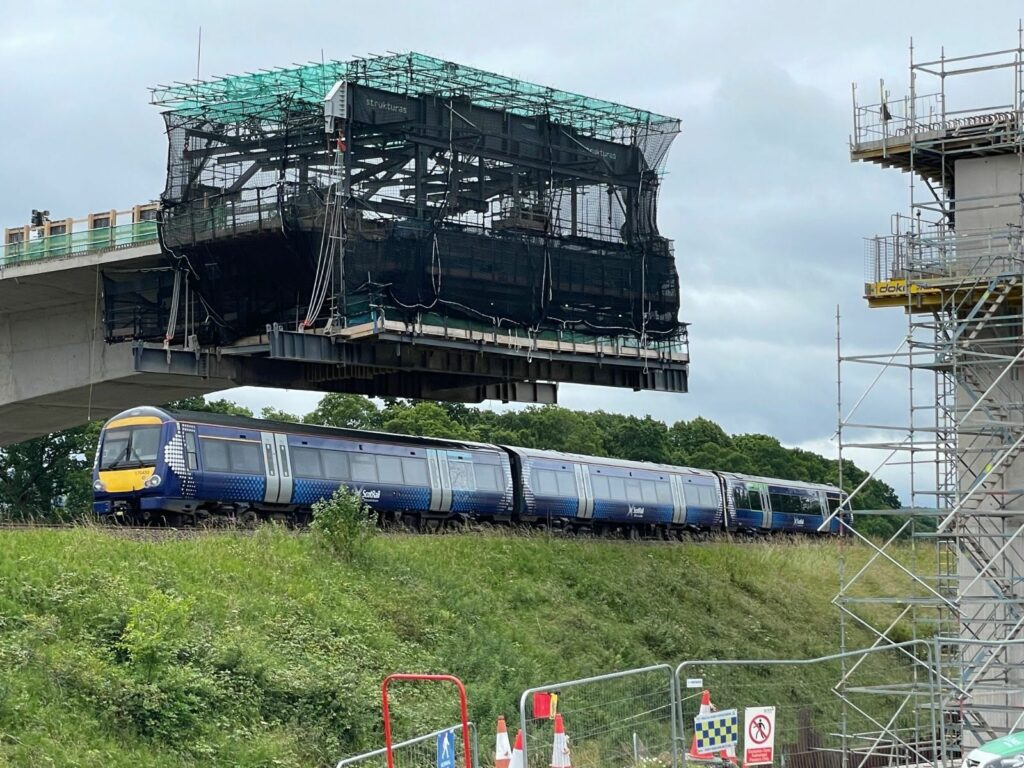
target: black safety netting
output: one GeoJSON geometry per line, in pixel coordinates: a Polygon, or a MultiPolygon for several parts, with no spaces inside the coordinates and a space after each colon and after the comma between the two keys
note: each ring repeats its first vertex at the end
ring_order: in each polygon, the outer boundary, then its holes
{"type": "MultiPolygon", "coordinates": [[[[328,133],[319,106],[291,101],[286,95],[247,118],[221,123],[203,114],[166,112],[169,152],[161,231],[164,246],[198,302],[205,335],[223,340],[260,332],[271,321],[293,326],[309,316],[320,324],[330,317],[352,325],[374,315],[409,319],[426,312],[491,326],[570,330],[603,336],[670,337],[678,332],[679,285],[670,241],[658,233],[656,210],[660,168],[677,128],[635,126],[615,138],[596,138],[542,115],[525,116],[475,104],[469,99],[393,93],[349,84],[349,117],[328,133]]],[[[137,338],[165,332],[174,304],[161,277],[129,307],[131,290],[117,288],[108,327],[133,328],[137,338]]]]}

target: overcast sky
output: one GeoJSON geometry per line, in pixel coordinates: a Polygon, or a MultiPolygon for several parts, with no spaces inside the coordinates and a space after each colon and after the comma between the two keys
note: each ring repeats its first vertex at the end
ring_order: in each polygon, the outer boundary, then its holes
{"type": "MultiPolygon", "coordinates": [[[[202,26],[202,77],[314,60],[413,50],[545,84],[680,117],[683,128],[670,153],[660,204],[660,229],[674,240],[682,289],[681,317],[691,325],[691,393],[664,395],[564,386],[559,397],[564,406],[651,415],[669,422],[702,414],[733,432],[762,432],[833,455],[829,437],[835,430],[835,309],[842,307],[844,350],[888,352],[896,347],[907,325],[899,310],[867,310],[862,299],[864,236],[888,232],[890,214],[907,209],[909,178],[898,172],[848,162],[852,80],[874,95],[880,76],[896,96],[906,92],[909,39],[922,56],[957,55],[1016,46],[1020,3],[988,2],[982,14],[964,3],[692,2],[340,3],[279,2],[59,3],[0,1],[0,227],[25,224],[32,208],[48,208],[54,217],[80,217],[92,210],[121,209],[158,197],[163,185],[167,144],[158,110],[148,104],[148,86],[195,77],[198,28],[202,26]]],[[[229,395],[257,410],[265,404],[303,413],[318,400],[315,394],[247,389],[229,395]]],[[[888,385],[864,410],[874,424],[906,419],[905,380],[888,385]]],[[[874,372],[850,371],[844,399],[854,401],[874,372]]]]}

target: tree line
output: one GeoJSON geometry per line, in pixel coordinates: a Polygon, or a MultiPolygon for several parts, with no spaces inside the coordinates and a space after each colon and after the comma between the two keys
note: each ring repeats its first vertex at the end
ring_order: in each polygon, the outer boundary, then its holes
{"type": "MultiPolygon", "coordinates": [[[[380,403],[359,395],[327,394],[309,414],[293,414],[267,407],[258,415],[266,419],[414,435],[469,440],[735,472],[817,483],[840,484],[838,461],[801,449],[784,447],[776,438],[762,434],[727,434],[718,424],[702,417],[677,421],[670,425],[649,416],[641,417],[598,411],[577,411],[550,405],[498,412],[459,404],[387,399],[380,403]]],[[[91,507],[91,473],[101,422],[92,423],[0,449],[0,515],[12,519],[68,519],[87,514],[91,507]]],[[[901,504],[892,486],[873,478],[855,498],[854,509],[897,509],[901,504]]],[[[226,400],[208,401],[199,396],[167,404],[172,408],[253,416],[252,411],[226,400]]],[[[881,535],[896,529],[896,518],[862,515],[857,526],[866,532],[881,535]]],[[[860,484],[868,475],[848,460],[842,465],[842,485],[848,492],[860,484]]]]}

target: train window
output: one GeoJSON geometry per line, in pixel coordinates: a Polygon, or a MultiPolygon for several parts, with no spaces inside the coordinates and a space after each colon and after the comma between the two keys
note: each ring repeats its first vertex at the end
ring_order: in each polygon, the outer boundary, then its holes
{"type": "Polygon", "coordinates": [[[759,490],[751,488],[747,492],[747,504],[749,509],[755,511],[763,511],[763,507],[761,494],[759,490]]]}
{"type": "Polygon", "coordinates": [[[375,457],[371,455],[359,454],[353,454],[351,457],[351,469],[352,479],[356,481],[373,482],[378,482],[377,468],[375,457]]]}
{"type": "Polygon", "coordinates": [[[226,472],[230,471],[227,443],[221,440],[203,439],[201,441],[204,465],[207,471],[220,472],[226,472]]]}
{"type": "Polygon", "coordinates": [[[839,497],[830,493],[827,497],[828,512],[831,513],[835,512],[839,507],[841,502],[839,497]]]}
{"type": "Polygon", "coordinates": [[[630,478],[625,480],[625,484],[626,500],[633,502],[638,502],[642,500],[640,481],[635,479],[630,478]]]}
{"type": "Polygon", "coordinates": [[[575,475],[572,471],[560,471],[555,473],[558,490],[558,495],[573,497],[577,495],[577,491],[575,475]]]}
{"type": "Polygon", "coordinates": [[[274,457],[273,445],[270,443],[264,443],[267,472],[270,477],[276,477],[276,463],[274,457]]]}
{"type": "Polygon", "coordinates": [[[794,514],[805,514],[805,510],[803,500],[797,491],[778,491],[769,493],[772,510],[777,513],[794,514]]]}
{"type": "Polygon", "coordinates": [[[558,485],[556,473],[553,470],[533,470],[533,484],[535,493],[551,496],[558,495],[558,485]]]}
{"type": "Polygon", "coordinates": [[[295,476],[317,478],[323,477],[320,460],[320,451],[310,448],[293,447],[291,450],[292,460],[292,466],[295,476]]]}
{"type": "Polygon", "coordinates": [[[333,450],[321,450],[320,457],[322,463],[324,474],[328,479],[341,481],[350,479],[348,455],[346,452],[333,450]]]}
{"type": "Polygon", "coordinates": [[[658,500],[656,487],[656,483],[651,480],[642,480],[641,483],[642,498],[645,503],[657,503],[658,500]]]}
{"type": "Polygon", "coordinates": [[[161,430],[160,427],[134,427],[132,431],[130,454],[130,458],[144,465],[153,465],[157,457],[161,430]]]}
{"type": "Polygon", "coordinates": [[[625,485],[623,478],[617,477],[608,477],[610,493],[609,496],[615,500],[624,501],[628,500],[625,485]]]}
{"type": "Polygon", "coordinates": [[[376,457],[378,474],[381,482],[391,484],[404,484],[404,480],[402,466],[402,460],[394,456],[386,456],[380,455],[376,457]]]}
{"type": "Polygon", "coordinates": [[[611,496],[608,478],[605,476],[595,475],[591,477],[593,492],[595,498],[606,499],[611,496]]]}
{"type": "Polygon", "coordinates": [[[747,509],[750,499],[747,489],[743,486],[734,486],[732,490],[734,503],[737,509],[747,509]]]}
{"type": "Polygon", "coordinates": [[[496,465],[482,464],[477,464],[474,466],[477,486],[478,490],[493,492],[499,492],[504,490],[504,481],[503,474],[500,467],[496,465]]]}
{"type": "Polygon", "coordinates": [[[714,489],[712,487],[703,485],[691,486],[696,489],[697,505],[701,507],[713,507],[717,506],[717,501],[715,497],[714,489]]]}
{"type": "Polygon", "coordinates": [[[656,494],[658,502],[664,504],[672,504],[672,496],[670,482],[666,481],[656,483],[656,494]]]}
{"type": "Polygon", "coordinates": [[[402,458],[403,473],[406,484],[423,486],[429,485],[428,478],[427,463],[425,459],[419,458],[402,458]]]}
{"type": "Polygon", "coordinates": [[[806,500],[805,508],[807,509],[808,514],[817,515],[823,515],[823,507],[820,493],[809,491],[806,500]]]}
{"type": "Polygon", "coordinates": [[[104,433],[100,464],[100,468],[107,468],[111,467],[124,458],[127,451],[130,432],[129,430],[109,430],[104,433]]]}
{"type": "Polygon", "coordinates": [[[472,464],[466,461],[457,460],[455,461],[449,459],[449,474],[452,488],[458,490],[476,490],[476,482],[472,464]]]}
{"type": "Polygon", "coordinates": [[[281,445],[279,447],[280,469],[283,477],[289,477],[289,469],[288,452],[285,445],[281,445]]]}
{"type": "Polygon", "coordinates": [[[253,442],[246,442],[230,441],[228,445],[228,454],[232,471],[250,474],[263,474],[263,465],[258,444],[253,442]]]}
{"type": "Polygon", "coordinates": [[[197,439],[195,433],[191,432],[185,432],[186,457],[187,469],[194,470],[198,468],[198,452],[197,439]]]}

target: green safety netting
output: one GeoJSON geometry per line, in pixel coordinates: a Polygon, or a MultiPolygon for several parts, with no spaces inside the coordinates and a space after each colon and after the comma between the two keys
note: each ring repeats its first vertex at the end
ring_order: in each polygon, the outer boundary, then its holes
{"type": "Polygon", "coordinates": [[[339,80],[404,94],[466,97],[479,106],[503,110],[522,115],[548,115],[551,120],[568,125],[589,135],[614,138],[616,134],[637,126],[672,133],[679,131],[678,119],[497,74],[418,53],[410,53],[356,59],[345,62],[335,60],[158,87],[152,90],[152,103],[185,116],[202,117],[213,121],[238,122],[255,116],[265,119],[283,119],[298,104],[319,104],[333,84],[339,80]]]}

